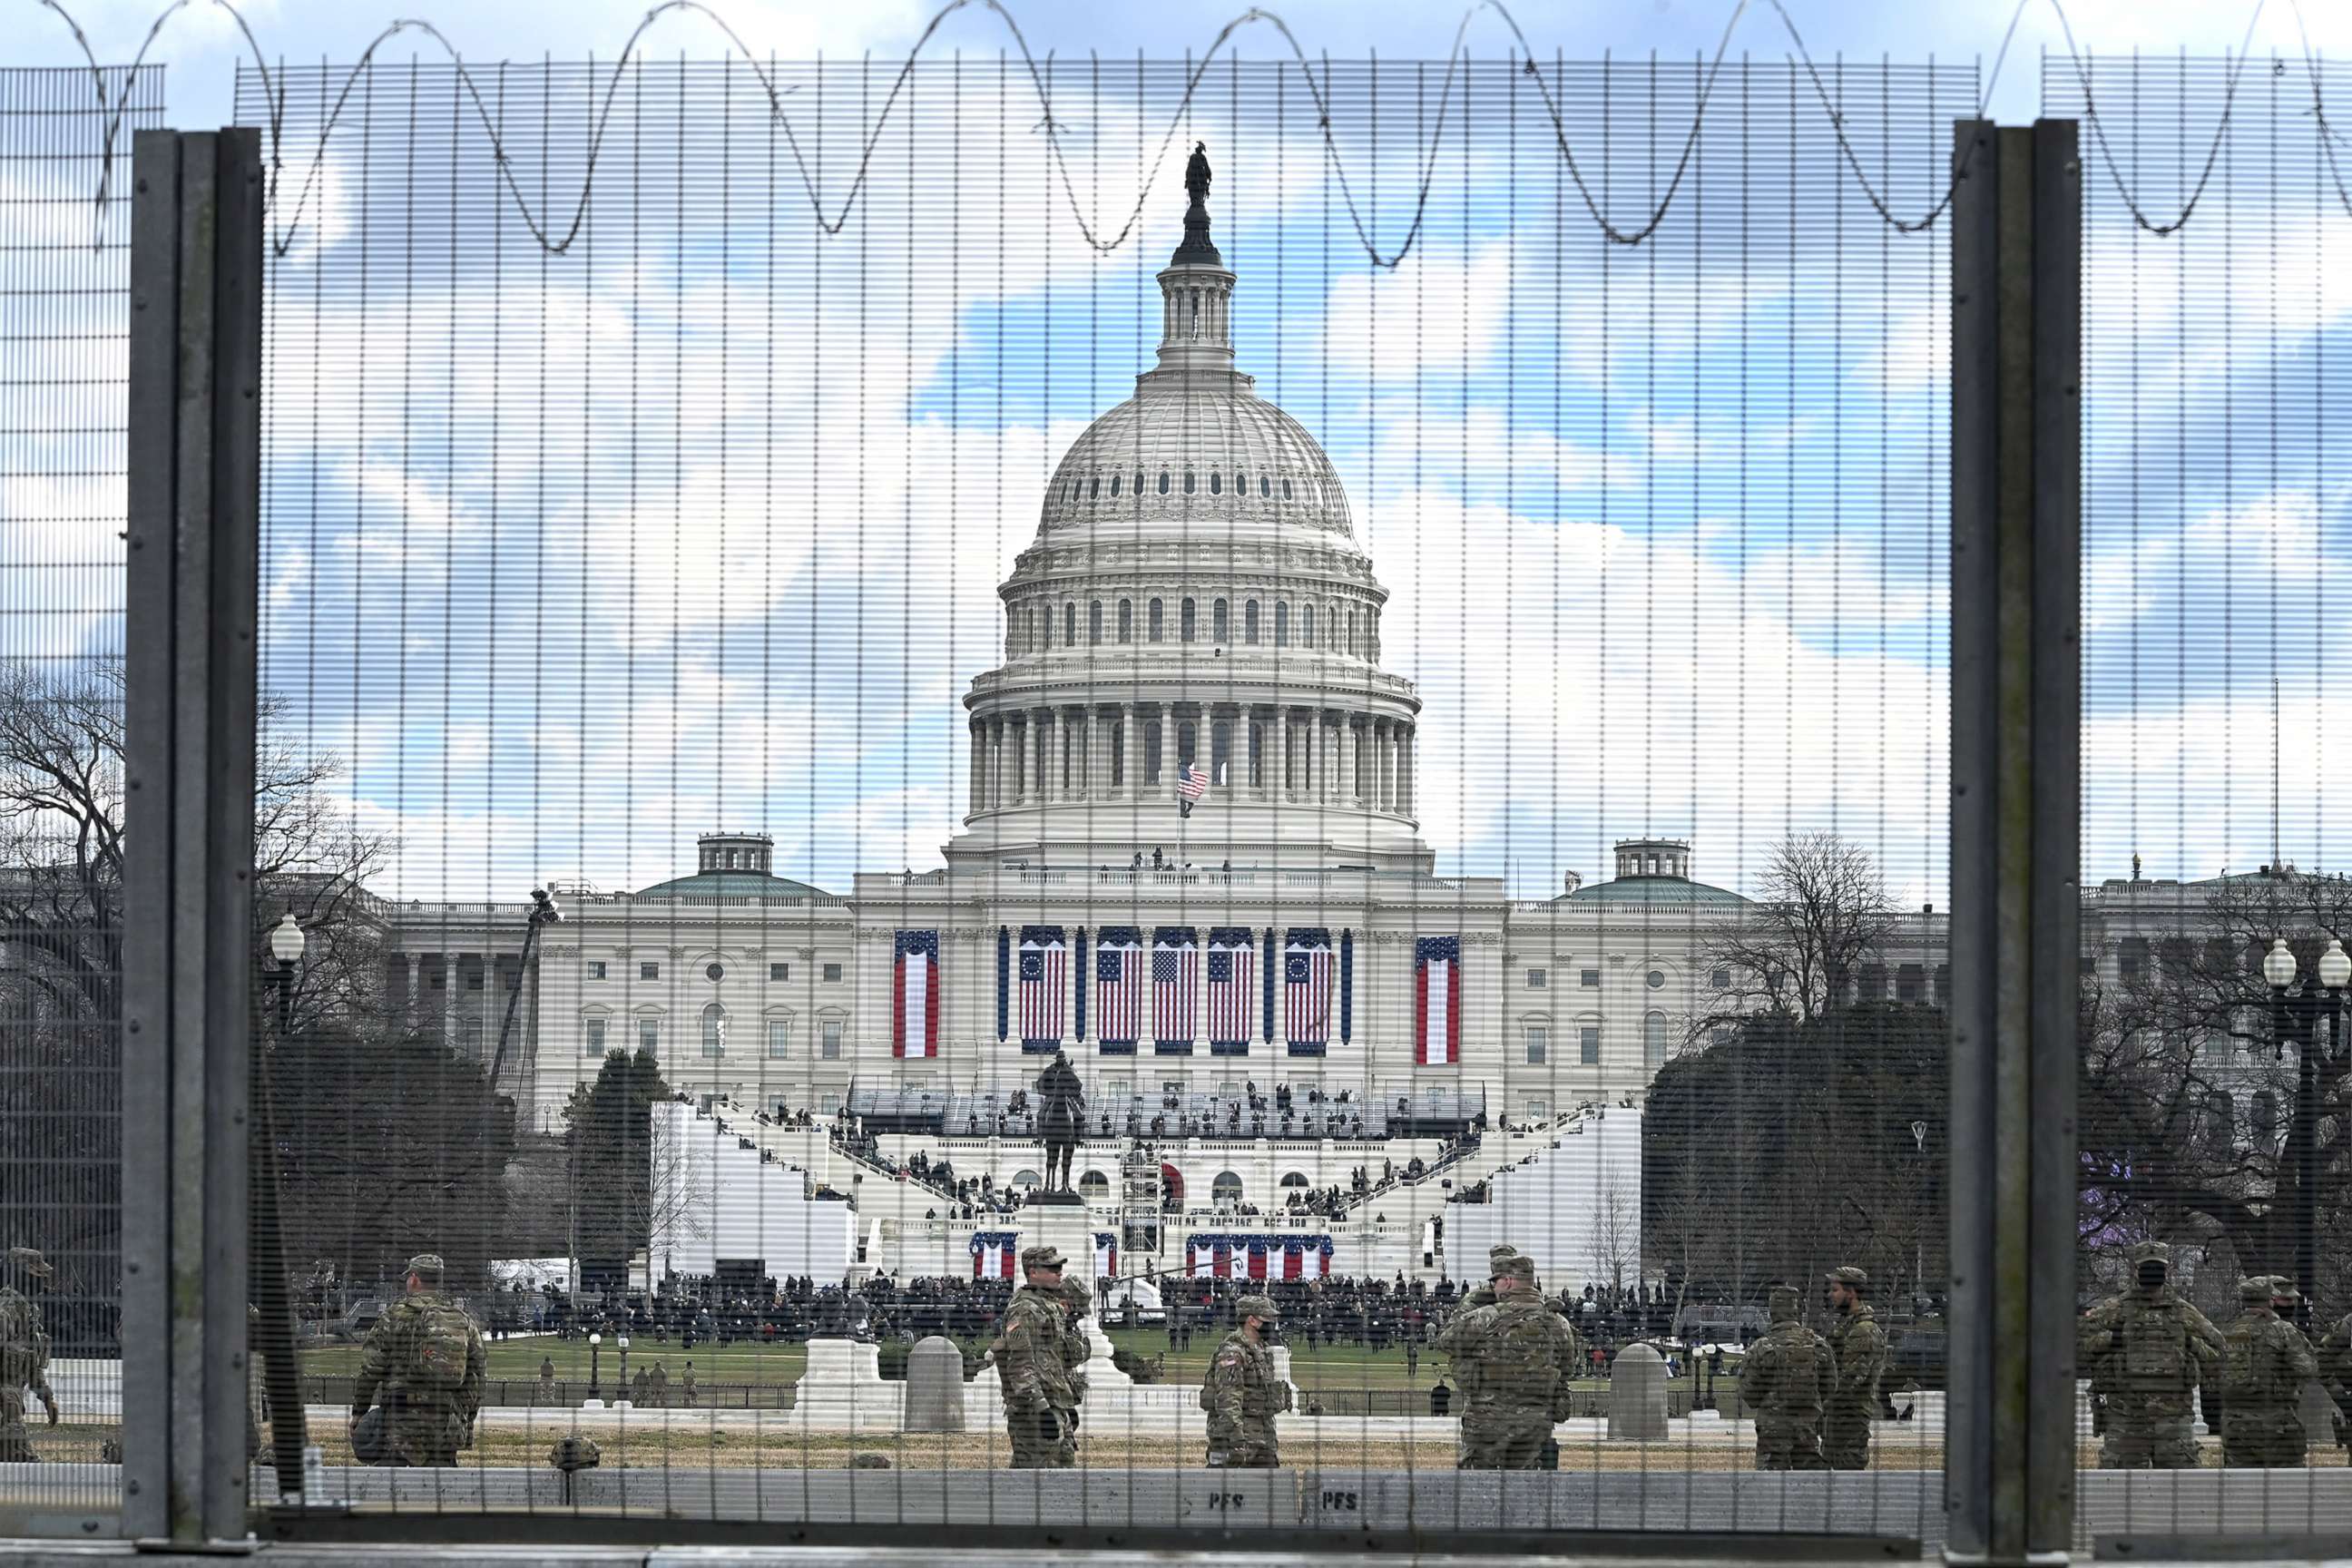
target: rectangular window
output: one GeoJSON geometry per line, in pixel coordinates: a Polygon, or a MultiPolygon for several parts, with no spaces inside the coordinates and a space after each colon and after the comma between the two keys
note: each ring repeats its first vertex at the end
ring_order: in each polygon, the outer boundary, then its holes
{"type": "Polygon", "coordinates": [[[1580,985],[1585,988],[1599,988],[1601,982],[1601,972],[1594,968],[1587,968],[1580,971],[1580,985]]]}
{"type": "Polygon", "coordinates": [[[842,975],[842,966],[836,963],[829,963],[823,965],[822,979],[827,983],[838,983],[842,975]]]}
{"type": "Polygon", "coordinates": [[[583,1054],[599,1058],[605,1054],[606,1020],[600,1018],[591,1018],[584,1021],[583,1029],[583,1054]]]}
{"type": "Polygon", "coordinates": [[[1549,1115],[1548,1100],[1542,1099],[1530,1099],[1526,1103],[1525,1118],[1530,1123],[1542,1122],[1549,1115]]]}
{"type": "Polygon", "coordinates": [[[1598,1066],[1601,1058],[1601,1028],[1596,1026],[1584,1026],[1580,1028],[1580,1065],[1598,1066]]]}
{"type": "Polygon", "coordinates": [[[646,962],[640,963],[640,981],[654,981],[659,978],[659,965],[657,962],[646,962]]]}
{"type": "Polygon", "coordinates": [[[641,1050],[658,1053],[659,1046],[659,1021],[652,1018],[645,1018],[638,1021],[638,1044],[641,1050]]]}
{"type": "Polygon", "coordinates": [[[843,1023],[838,1020],[826,1020],[821,1024],[821,1057],[824,1059],[838,1059],[842,1053],[843,1023]]]}
{"type": "Polygon", "coordinates": [[[586,967],[588,980],[604,980],[607,976],[607,966],[604,961],[588,961],[586,967]]]}
{"type": "Polygon", "coordinates": [[[791,977],[791,966],[788,963],[772,963],[768,965],[770,983],[778,983],[788,982],[791,977]]]}
{"type": "Polygon", "coordinates": [[[835,1116],[839,1113],[841,1107],[841,1096],[836,1093],[826,1093],[818,1096],[818,1104],[821,1113],[828,1118],[835,1116]]]}
{"type": "Polygon", "coordinates": [[[472,966],[465,971],[466,989],[478,991],[484,988],[484,972],[480,966],[472,966]]]}
{"type": "Polygon", "coordinates": [[[1548,987],[1548,971],[1542,968],[1531,968],[1527,973],[1527,984],[1528,988],[1540,989],[1548,987]]]}
{"type": "Polygon", "coordinates": [[[1896,997],[1899,1002],[1916,1004],[1924,1001],[1926,980],[1924,965],[1906,963],[1898,966],[1896,973],[1896,997]]]}
{"type": "Polygon", "coordinates": [[[1548,1056],[1548,1027],[1532,1025],[1526,1029],[1526,1042],[1527,1060],[1529,1065],[1545,1065],[1548,1056]]]}
{"type": "Polygon", "coordinates": [[[2119,952],[2119,977],[2126,984],[2139,982],[2146,974],[2149,944],[2146,938],[2127,937],[2121,942],[2119,952]]]}
{"type": "Polygon", "coordinates": [[[1714,989],[1719,991],[1729,990],[1731,982],[1730,972],[1727,968],[1717,968],[1712,972],[1711,984],[1714,989]]]}
{"type": "Polygon", "coordinates": [[[767,1055],[772,1058],[784,1058],[790,1055],[791,1022],[785,1019],[770,1019],[767,1024],[767,1055]]]}

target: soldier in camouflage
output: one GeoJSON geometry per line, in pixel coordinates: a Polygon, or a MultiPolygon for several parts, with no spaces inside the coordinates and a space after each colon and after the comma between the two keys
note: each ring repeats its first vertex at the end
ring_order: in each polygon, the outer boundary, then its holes
{"type": "Polygon", "coordinates": [[[1760,1470],[1818,1470],[1826,1468],[1822,1450],[1822,1416],[1837,1390],[1836,1360],[1828,1342],[1800,1321],[1800,1289],[1794,1285],[1774,1284],[1768,1294],[1770,1329],[1747,1351],[1740,1379],[1740,1400],[1753,1413],[1757,1439],[1756,1468],[1760,1470]]]}
{"type": "Polygon", "coordinates": [[[1555,1424],[1568,1414],[1570,1384],[1583,1358],[1580,1338],[1537,1291],[1534,1260],[1521,1254],[1496,1260],[1492,1279],[1496,1302],[1458,1312],[1439,1335],[1434,1346],[1452,1359],[1464,1398],[1457,1465],[1465,1469],[1531,1469],[1540,1468],[1555,1424]]]}
{"type": "Polygon", "coordinates": [[[45,1407],[48,1426],[58,1425],[58,1405],[45,1374],[49,1360],[49,1343],[34,1295],[39,1281],[49,1279],[53,1271],[41,1251],[28,1247],[11,1247],[5,1255],[5,1278],[0,1278],[0,1462],[37,1463],[40,1457],[32,1449],[23,1417],[25,1395],[32,1392],[45,1407]]]}
{"type": "Polygon", "coordinates": [[[2190,1399],[2202,1391],[2210,1412],[2221,1361],[2222,1336],[2204,1316],[2169,1287],[2169,1248],[2160,1242],[2143,1242],[2130,1251],[2135,1289],[2103,1301],[2084,1315],[2078,1328],[2078,1364],[2104,1411],[2103,1468],[2195,1468],[2200,1460],[2191,1420],[2190,1399]]]}
{"type": "Polygon", "coordinates": [[[2306,1464],[2306,1438],[2300,1410],[2303,1384],[2319,1373],[2312,1350],[2299,1331],[2278,1317],[2273,1305],[2273,1280],[2266,1275],[2241,1280],[2242,1314],[2224,1330],[2221,1366],[2222,1463],[2225,1468],[2294,1468],[2306,1464]]]}
{"type": "Polygon", "coordinates": [[[1085,1321],[1093,1310],[1091,1292],[1084,1279],[1065,1274],[1061,1292],[1066,1306],[1063,1352],[1065,1365],[1068,1370],[1073,1399],[1070,1419],[1074,1434],[1079,1426],[1081,1410],[1091,1386],[1082,1369],[1092,1356],[1092,1346],[1085,1330],[1085,1321]]]}
{"type": "Polygon", "coordinates": [[[1068,1359],[1070,1311],[1061,1276],[1065,1259],[1055,1247],[1044,1244],[1023,1249],[1024,1282],[1007,1308],[999,1337],[992,1346],[1012,1447],[1013,1468],[1071,1468],[1076,1460],[1076,1413],[1078,1402],[1068,1359]]]}
{"type": "Polygon", "coordinates": [[[2339,1446],[2346,1445],[2347,1423],[2352,1423],[2352,1313],[2336,1321],[2318,1340],[2315,1358],[2323,1386],[2336,1407],[2334,1418],[2335,1438],[2339,1446]]]}
{"type": "Polygon", "coordinates": [[[1865,1298],[1870,1286],[1867,1273],[1856,1266],[1843,1266],[1827,1275],[1828,1303],[1834,1316],[1827,1340],[1836,1359],[1836,1387],[1823,1415],[1822,1453],[1829,1468],[1859,1470],[1867,1468],[1873,1420],[1878,1414],[1879,1384],[1887,1358],[1887,1340],[1865,1298]]]}
{"type": "Polygon", "coordinates": [[[455,1466],[458,1450],[472,1444],[472,1426],[481,1404],[488,1361],[480,1332],[461,1305],[443,1292],[444,1261],[437,1254],[412,1257],[405,1268],[405,1294],[375,1321],[364,1342],[352,1404],[353,1449],[380,1456],[366,1462],[399,1466],[455,1466]],[[382,1393],[381,1443],[373,1442],[362,1427],[382,1393]]]}
{"type": "Polygon", "coordinates": [[[1490,1247],[1489,1283],[1479,1285],[1464,1296],[1463,1310],[1494,1305],[1498,1298],[1491,1281],[1492,1278],[1507,1260],[1517,1255],[1516,1247],[1507,1242],[1490,1247]]]}
{"type": "Polygon", "coordinates": [[[1280,1315],[1275,1303],[1263,1294],[1242,1297],[1234,1307],[1237,1325],[1213,1354],[1198,1399],[1207,1416],[1207,1464],[1213,1468],[1278,1468],[1279,1459],[1276,1416],[1292,1406],[1291,1386],[1278,1374],[1268,1342],[1280,1315]]]}

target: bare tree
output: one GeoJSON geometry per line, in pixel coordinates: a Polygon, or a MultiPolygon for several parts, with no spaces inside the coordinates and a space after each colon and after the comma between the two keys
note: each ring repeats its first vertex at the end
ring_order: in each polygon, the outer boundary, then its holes
{"type": "Polygon", "coordinates": [[[1799,833],[1774,847],[1758,886],[1758,900],[1707,938],[1702,948],[1706,966],[1728,971],[1729,984],[1689,1025],[1693,1041],[1757,1011],[1772,1011],[1809,1022],[1852,996],[1862,967],[1879,954],[1897,919],[1875,861],[1865,848],[1833,832],[1799,833]]]}
{"type": "Polygon", "coordinates": [[[1641,1238],[1638,1206],[1620,1173],[1609,1172],[1590,1223],[1587,1245],[1587,1265],[1591,1275],[1608,1279],[1612,1301],[1622,1299],[1627,1273],[1638,1266],[1641,1238]]]}

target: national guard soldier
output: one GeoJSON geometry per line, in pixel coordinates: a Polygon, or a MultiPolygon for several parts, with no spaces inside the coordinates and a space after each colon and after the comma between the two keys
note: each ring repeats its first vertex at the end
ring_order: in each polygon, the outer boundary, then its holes
{"type": "Polygon", "coordinates": [[[2303,1384],[2318,1373],[2309,1344],[2296,1329],[2278,1319],[2273,1307],[2273,1280],[2269,1277],[2253,1277],[2240,1281],[2241,1315],[2224,1331],[2221,1369],[2222,1463],[2225,1468],[2294,1468],[2306,1464],[2306,1440],[2300,1410],[2303,1384]]]}
{"type": "Polygon", "coordinates": [[[2175,1292],[2168,1284],[2169,1249],[2163,1242],[2141,1242],[2129,1253],[2136,1284],[2129,1292],[2102,1301],[2084,1316],[2079,1328],[2078,1361],[2104,1413],[2103,1468],[2196,1468],[2200,1458],[2191,1423],[2190,1399],[2202,1390],[2210,1411],[2221,1359],[2221,1335],[2201,1313],[2175,1292]]]}
{"type": "Polygon", "coordinates": [[[1878,1413],[1879,1384],[1887,1356],[1887,1340],[1864,1298],[1870,1286],[1865,1270],[1849,1264],[1827,1275],[1828,1303],[1835,1316],[1827,1339],[1836,1361],[1836,1390],[1823,1415],[1822,1447],[1825,1463],[1832,1469],[1862,1469],[1867,1467],[1873,1419],[1878,1413]]]}
{"type": "Polygon", "coordinates": [[[1464,1297],[1462,1310],[1494,1305],[1498,1298],[1491,1281],[1505,1261],[1517,1255],[1513,1244],[1503,1243],[1490,1247],[1489,1283],[1480,1284],[1464,1297]]]}
{"type": "Polygon", "coordinates": [[[2336,1439],[2339,1446],[2346,1444],[2348,1422],[2352,1422],[2352,1314],[2346,1315],[2325,1332],[2317,1342],[2315,1358],[2323,1384],[2336,1408],[2333,1423],[2336,1439]]]}
{"type": "Polygon", "coordinates": [[[1767,1294],[1770,1328],[1748,1350],[1740,1377],[1740,1401],[1753,1412],[1757,1441],[1756,1468],[1760,1470],[1818,1470],[1826,1468],[1821,1447],[1823,1415],[1837,1390],[1836,1362],[1829,1342],[1800,1321],[1800,1289],[1790,1284],[1774,1284],[1767,1294]]]}
{"type": "Polygon", "coordinates": [[[1277,1468],[1279,1462],[1276,1416],[1292,1406],[1291,1386],[1279,1374],[1266,1340],[1280,1318],[1275,1303],[1263,1294],[1239,1298],[1234,1308],[1237,1324],[1213,1356],[1199,1395],[1200,1407],[1207,1414],[1207,1464],[1213,1468],[1277,1468]]]}
{"type": "Polygon", "coordinates": [[[1494,1264],[1495,1303],[1457,1313],[1437,1338],[1436,1348],[1452,1358],[1465,1400],[1456,1465],[1465,1469],[1531,1469],[1539,1468],[1555,1423],[1568,1414],[1570,1383],[1582,1359],[1578,1335],[1536,1290],[1534,1259],[1516,1254],[1494,1264]]]}
{"type": "Polygon", "coordinates": [[[1092,1310],[1091,1293],[1084,1279],[1066,1273],[1060,1291],[1066,1310],[1063,1337],[1063,1358],[1069,1373],[1072,1399],[1069,1419],[1073,1435],[1079,1429],[1082,1408],[1090,1389],[1090,1382],[1082,1370],[1092,1355],[1092,1345],[1085,1331],[1085,1320],[1092,1310]]]}
{"type": "Polygon", "coordinates": [[[46,1410],[48,1426],[58,1425],[58,1405],[45,1374],[49,1360],[49,1344],[38,1307],[32,1299],[37,1281],[49,1279],[53,1272],[41,1251],[18,1247],[7,1250],[5,1278],[0,1278],[0,1462],[37,1463],[39,1456],[32,1449],[23,1418],[24,1398],[28,1391],[37,1396],[46,1410]]]}
{"type": "Polygon", "coordinates": [[[438,1255],[424,1254],[408,1260],[404,1295],[376,1320],[364,1343],[352,1399],[352,1430],[354,1450],[365,1462],[402,1466],[453,1466],[459,1449],[470,1446],[472,1425],[481,1405],[487,1357],[480,1332],[462,1307],[443,1292],[444,1261],[438,1255]],[[383,1395],[379,1438],[362,1429],[379,1390],[383,1395]]]}
{"type": "Polygon", "coordinates": [[[1038,1245],[1023,1250],[1024,1286],[1016,1290],[1005,1312],[1002,1331],[993,1347],[1014,1468],[1070,1468],[1076,1461],[1076,1395],[1066,1358],[1067,1301],[1062,1288],[1063,1256],[1050,1245],[1038,1245]]]}

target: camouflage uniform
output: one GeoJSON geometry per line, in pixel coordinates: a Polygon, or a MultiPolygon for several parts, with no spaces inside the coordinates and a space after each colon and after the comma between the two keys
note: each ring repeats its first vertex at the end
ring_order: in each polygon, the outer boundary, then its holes
{"type": "Polygon", "coordinates": [[[1570,1383],[1582,1361],[1581,1344],[1576,1333],[1534,1289],[1534,1260],[1516,1255],[1495,1264],[1495,1279],[1515,1279],[1517,1287],[1491,1304],[1458,1313],[1437,1337],[1435,1347],[1452,1358],[1464,1397],[1457,1463],[1459,1468],[1529,1469],[1541,1468],[1554,1424],[1567,1415],[1570,1383]]]}
{"type": "Polygon", "coordinates": [[[2317,1342],[2315,1359],[2323,1385],[2336,1406],[2336,1436],[2339,1446],[2345,1442],[2347,1421],[2352,1421],[2352,1315],[2346,1315],[2326,1331],[2317,1342]]]}
{"type": "Polygon", "coordinates": [[[1490,1247],[1489,1282],[1476,1287],[1464,1297],[1462,1310],[1494,1305],[1498,1299],[1491,1281],[1509,1258],[1517,1256],[1516,1247],[1510,1244],[1496,1244],[1490,1247]]]}
{"type": "MultiPolygon", "coordinates": [[[[1271,1349],[1239,1326],[1228,1335],[1213,1357],[1198,1398],[1207,1416],[1207,1464],[1216,1468],[1276,1468],[1280,1464],[1275,1416],[1292,1406],[1291,1386],[1278,1375],[1271,1349]]],[[[1252,1296],[1240,1299],[1234,1307],[1237,1321],[1254,1317],[1278,1322],[1279,1311],[1268,1297],[1252,1296]]]]}
{"type": "MultiPolygon", "coordinates": [[[[1070,1308],[1059,1287],[1046,1288],[1025,1282],[1013,1295],[993,1349],[1012,1447],[1013,1468],[1071,1468],[1076,1458],[1075,1414],[1078,1402],[1067,1358],[1070,1308]]],[[[1048,1245],[1025,1248],[1021,1256],[1024,1271],[1061,1267],[1061,1255],[1048,1245]]]]}
{"type": "Polygon", "coordinates": [[[42,1254],[34,1248],[14,1247],[6,1254],[7,1279],[0,1284],[0,1462],[37,1463],[40,1457],[32,1449],[23,1415],[25,1394],[31,1391],[46,1408],[49,1426],[58,1423],[58,1405],[45,1374],[49,1359],[49,1345],[38,1307],[20,1286],[20,1282],[50,1278],[52,1271],[42,1254]]]}
{"type": "Polygon", "coordinates": [[[2304,1381],[2317,1376],[2317,1366],[2307,1342],[2294,1326],[2278,1319],[2273,1306],[2273,1283],[2267,1276],[2241,1280],[2242,1314],[2224,1331],[2221,1370],[2222,1458],[2224,1468],[2294,1468],[2306,1464],[2306,1438],[2299,1409],[2304,1381]]]}
{"type": "Polygon", "coordinates": [[[2134,1289],[2101,1302],[2083,1316],[2078,1330],[2078,1362],[2104,1411],[2103,1468],[2196,1468],[2200,1458],[2191,1423],[2190,1398],[2200,1391],[2213,1392],[2221,1353],[2221,1335],[2200,1312],[2168,1287],[2168,1247],[2150,1241],[2134,1247],[2130,1256],[2137,1282],[2134,1289]]]}
{"type": "MultiPolygon", "coordinates": [[[[1823,1415],[1822,1447],[1824,1460],[1832,1469],[1862,1469],[1867,1467],[1873,1419],[1878,1415],[1879,1383],[1887,1357],[1887,1341],[1869,1304],[1860,1301],[1838,1316],[1827,1338],[1836,1362],[1836,1389],[1823,1415]]],[[[1848,1265],[1833,1271],[1826,1278],[1857,1291],[1868,1289],[1867,1272],[1848,1265]]]]}
{"type": "Polygon", "coordinates": [[[459,1449],[471,1445],[471,1425],[481,1405],[487,1357],[478,1329],[463,1309],[438,1289],[444,1265],[436,1255],[422,1255],[410,1260],[406,1273],[420,1285],[388,1308],[371,1329],[364,1343],[352,1405],[354,1429],[382,1391],[387,1442],[382,1463],[397,1466],[453,1466],[459,1449]]]}
{"type": "Polygon", "coordinates": [[[1770,1329],[1748,1350],[1740,1376],[1740,1399],[1753,1413],[1757,1441],[1756,1468],[1760,1470],[1825,1469],[1821,1443],[1823,1414],[1837,1391],[1836,1359],[1828,1342],[1800,1321],[1798,1289],[1776,1284],[1769,1293],[1770,1329]]]}

